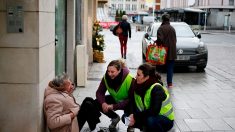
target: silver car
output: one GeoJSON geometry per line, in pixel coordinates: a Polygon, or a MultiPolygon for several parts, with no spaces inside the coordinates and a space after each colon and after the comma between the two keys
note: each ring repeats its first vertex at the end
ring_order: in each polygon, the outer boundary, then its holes
{"type": "MultiPolygon", "coordinates": [[[[196,66],[198,70],[204,70],[207,64],[208,56],[208,52],[206,44],[203,43],[200,38],[201,38],[201,34],[199,33],[194,33],[188,24],[187,24],[183,22],[170,22],[170,23],[175,29],[176,30],[177,42],[176,46],[177,50],[177,58],[175,61],[175,66],[196,66]]],[[[154,42],[157,38],[157,31],[161,24],[160,22],[154,22],[147,28],[147,32],[144,36],[142,42],[142,50],[143,55],[142,57],[144,61],[146,57],[147,46],[149,45],[149,44],[154,42]]]]}

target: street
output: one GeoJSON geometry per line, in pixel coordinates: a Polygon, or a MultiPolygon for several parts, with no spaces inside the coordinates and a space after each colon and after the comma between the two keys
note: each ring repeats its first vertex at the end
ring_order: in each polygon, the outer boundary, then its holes
{"type": "MultiPolygon", "coordinates": [[[[235,39],[235,35],[226,33],[207,33],[202,35],[202,39],[207,45],[209,53],[208,62],[204,72],[197,72],[192,66],[187,69],[176,69],[174,76],[174,88],[170,91],[175,113],[175,124],[172,131],[178,132],[193,131],[235,131],[235,63],[234,59],[235,55],[235,44],[233,43],[235,39]]],[[[118,38],[111,33],[108,29],[104,29],[102,33],[105,35],[105,41],[106,47],[104,53],[106,63],[93,63],[89,69],[87,86],[84,88],[78,88],[74,94],[78,102],[80,102],[87,96],[91,96],[95,98],[95,92],[98,87],[99,83],[105,72],[106,67],[111,60],[121,58],[118,38]]],[[[137,68],[142,62],[142,57],[141,42],[144,32],[136,32],[133,26],[132,28],[132,38],[128,42],[126,65],[130,70],[133,76],[135,76],[137,68]]],[[[102,127],[108,127],[110,122],[107,118],[102,116],[101,120],[102,127]]],[[[119,132],[126,131],[126,127],[120,120],[119,125],[119,132]]],[[[161,73],[163,79],[165,84],[165,73],[161,73]]]]}

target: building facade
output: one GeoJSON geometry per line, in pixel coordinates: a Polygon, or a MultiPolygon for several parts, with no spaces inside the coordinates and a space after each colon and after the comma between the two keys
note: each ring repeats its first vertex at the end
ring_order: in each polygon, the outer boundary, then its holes
{"type": "Polygon", "coordinates": [[[206,25],[210,28],[228,29],[230,25],[233,27],[235,26],[235,4],[234,0],[196,0],[194,5],[193,8],[196,8],[204,10],[207,12],[206,15],[207,21],[206,25]]]}
{"type": "Polygon", "coordinates": [[[0,132],[16,132],[20,131],[25,132],[42,132],[46,131],[43,112],[43,107],[44,91],[49,81],[57,75],[66,72],[70,75],[71,79],[76,82],[77,86],[85,86],[87,77],[88,65],[93,62],[92,37],[92,26],[96,16],[96,9],[98,4],[98,0],[16,0],[0,0],[0,108],[0,132]]]}
{"type": "Polygon", "coordinates": [[[133,15],[131,14],[135,14],[139,12],[147,11],[147,6],[145,4],[145,0],[109,0],[108,4],[111,10],[111,14],[114,15],[115,15],[116,11],[117,10],[121,10],[126,11],[126,14],[133,15]]]}
{"type": "Polygon", "coordinates": [[[188,7],[188,0],[161,0],[161,9],[168,8],[184,8],[188,7]]]}

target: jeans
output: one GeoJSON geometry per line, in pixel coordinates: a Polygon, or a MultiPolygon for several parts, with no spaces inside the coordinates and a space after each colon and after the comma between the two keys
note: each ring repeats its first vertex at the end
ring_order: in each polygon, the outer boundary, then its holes
{"type": "MultiPolygon", "coordinates": [[[[136,128],[137,128],[144,131],[145,132],[166,132],[170,130],[173,126],[174,125],[174,121],[170,120],[166,117],[161,115],[156,115],[158,116],[150,116],[146,118],[146,121],[136,122],[135,123],[133,127],[136,128]]],[[[124,113],[122,117],[123,124],[124,122],[125,124],[124,119],[125,117],[129,116],[129,114],[124,113]]]]}
{"type": "Polygon", "coordinates": [[[89,97],[86,97],[82,103],[78,114],[77,116],[79,128],[81,130],[85,123],[87,120],[87,122],[89,126],[90,130],[94,130],[96,127],[96,123],[97,125],[100,121],[99,117],[101,116],[101,113],[100,113],[98,108],[93,99],[89,97]]]}
{"type": "MultiPolygon", "coordinates": [[[[102,104],[99,103],[97,99],[96,102],[98,105],[99,110],[104,114],[110,118],[113,119],[118,117],[119,116],[115,111],[111,110],[107,111],[109,112],[104,113],[102,109],[102,104]]],[[[110,95],[106,95],[105,98],[106,103],[109,104],[116,104],[116,102],[112,96],[110,95]]],[[[129,113],[130,108],[129,105],[125,107],[124,112],[125,113],[129,113]]]]}
{"type": "Polygon", "coordinates": [[[174,62],[176,61],[172,60],[167,60],[166,64],[167,68],[166,72],[167,74],[167,84],[172,84],[173,80],[172,82],[173,78],[174,68],[174,62]]]}

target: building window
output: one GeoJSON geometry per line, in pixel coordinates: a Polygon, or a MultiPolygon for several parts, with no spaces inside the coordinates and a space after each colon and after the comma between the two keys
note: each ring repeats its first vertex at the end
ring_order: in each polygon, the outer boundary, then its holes
{"type": "Polygon", "coordinates": [[[137,5],[133,4],[132,7],[132,11],[136,11],[137,9],[137,5]]]}
{"type": "Polygon", "coordinates": [[[119,10],[123,10],[123,4],[118,4],[118,8],[119,10]]]}
{"type": "Polygon", "coordinates": [[[131,1],[136,2],[138,0],[133,0],[131,1]]]}
{"type": "Polygon", "coordinates": [[[128,2],[130,2],[130,0],[125,0],[128,2]]]}
{"type": "Polygon", "coordinates": [[[230,6],[234,6],[234,0],[229,0],[229,4],[230,6]]]}
{"type": "Polygon", "coordinates": [[[112,9],[115,10],[116,10],[116,5],[114,4],[112,4],[112,9]]]}
{"type": "Polygon", "coordinates": [[[144,9],[145,5],[143,4],[141,4],[141,9],[144,9]]]}
{"type": "Polygon", "coordinates": [[[127,11],[130,11],[130,4],[126,4],[126,7],[125,7],[127,11]]]}

